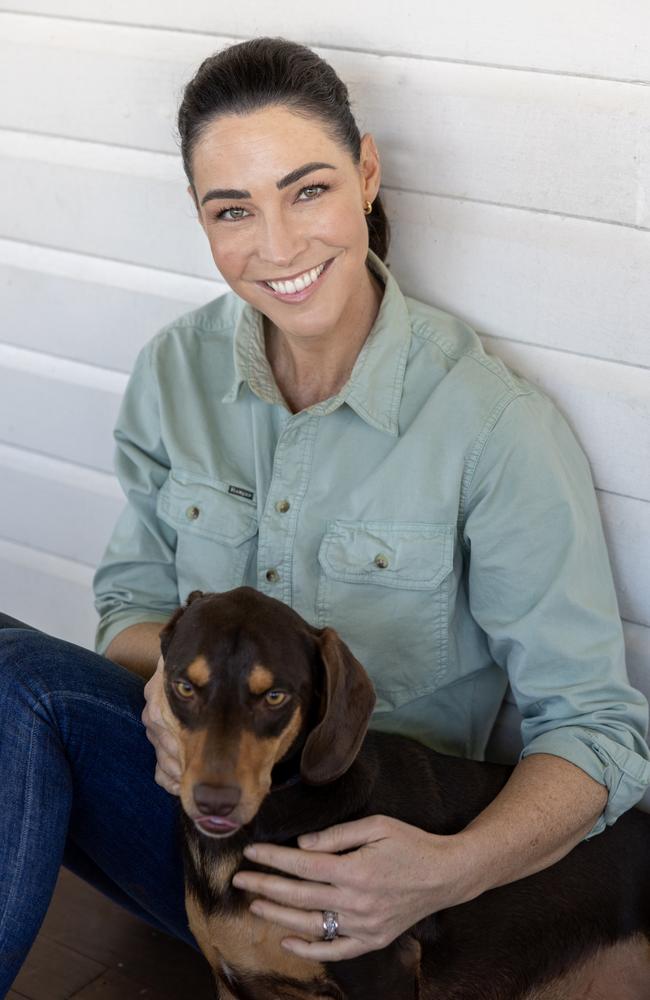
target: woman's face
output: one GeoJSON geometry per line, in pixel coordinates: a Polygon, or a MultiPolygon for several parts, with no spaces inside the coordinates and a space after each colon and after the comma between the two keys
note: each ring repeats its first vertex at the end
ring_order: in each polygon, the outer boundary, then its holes
{"type": "Polygon", "coordinates": [[[297,338],[329,336],[341,327],[341,318],[362,315],[370,300],[370,280],[365,264],[368,246],[368,232],[363,209],[365,200],[373,201],[379,189],[380,175],[378,158],[372,137],[363,136],[360,165],[355,163],[349,152],[329,136],[318,119],[300,117],[280,105],[245,115],[227,115],[209,125],[193,152],[192,167],[200,221],[207,235],[215,263],[227,283],[242,298],[264,313],[278,329],[297,338]],[[302,276],[295,284],[271,287],[268,282],[283,282],[302,276]]]}

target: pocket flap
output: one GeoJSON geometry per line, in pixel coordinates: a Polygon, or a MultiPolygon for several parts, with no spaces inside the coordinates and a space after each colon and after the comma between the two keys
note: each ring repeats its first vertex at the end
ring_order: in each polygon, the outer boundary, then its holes
{"type": "Polygon", "coordinates": [[[242,498],[228,493],[228,486],[215,481],[202,481],[189,474],[173,470],[161,488],[157,499],[157,512],[161,519],[172,526],[175,530],[215,539],[227,544],[237,546],[256,535],[258,530],[255,508],[242,498]]]}
{"type": "Polygon", "coordinates": [[[453,568],[453,527],[449,525],[413,524],[374,521],[359,522],[337,520],[330,522],[320,547],[319,561],[325,573],[331,578],[351,583],[360,583],[408,589],[431,589],[437,587],[453,568]]]}

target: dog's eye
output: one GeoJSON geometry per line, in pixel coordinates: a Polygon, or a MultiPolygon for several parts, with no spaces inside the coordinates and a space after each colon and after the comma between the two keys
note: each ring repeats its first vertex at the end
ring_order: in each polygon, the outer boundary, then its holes
{"type": "Polygon", "coordinates": [[[273,708],[278,707],[284,703],[288,696],[285,692],[279,691],[269,691],[265,696],[265,700],[268,705],[273,708]]]}
{"type": "Polygon", "coordinates": [[[194,688],[192,684],[186,680],[182,679],[174,682],[174,686],[177,693],[180,697],[187,700],[193,697],[194,693],[194,688]]]}

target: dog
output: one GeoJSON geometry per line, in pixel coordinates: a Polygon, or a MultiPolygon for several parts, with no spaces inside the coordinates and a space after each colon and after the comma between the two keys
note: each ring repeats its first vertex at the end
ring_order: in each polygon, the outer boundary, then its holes
{"type": "Polygon", "coordinates": [[[167,700],[180,725],[184,769],[180,785],[187,912],[191,930],[212,969],[221,1000],[525,1000],[570,1000],[574,972],[603,950],[619,944],[636,950],[646,947],[650,931],[650,816],[633,810],[549,868],[423,919],[388,947],[351,960],[319,963],[293,955],[279,946],[288,931],[249,912],[253,896],[232,886],[233,875],[242,867],[266,871],[243,857],[243,848],[254,840],[296,846],[298,835],[375,814],[393,817],[437,835],[452,835],[464,829],[505,786],[513,767],[444,756],[406,737],[367,729],[376,698],[367,673],[333,629],[315,629],[286,605],[249,587],[220,594],[193,592],[160,632],[167,700]]]}

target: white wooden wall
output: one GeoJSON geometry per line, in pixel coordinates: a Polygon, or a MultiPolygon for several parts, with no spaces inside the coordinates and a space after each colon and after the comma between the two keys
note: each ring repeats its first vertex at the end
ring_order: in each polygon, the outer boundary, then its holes
{"type": "Polygon", "coordinates": [[[397,7],[393,0],[331,0],[327,3],[194,0],[0,0],[0,289],[0,608],[83,644],[91,644],[95,623],[89,583],[122,502],[112,471],[112,424],[135,352],[164,322],[224,291],[190,207],[173,132],[174,114],[182,86],[203,57],[231,41],[260,33],[281,34],[311,44],[332,63],[351,87],[360,125],[375,134],[383,158],[385,199],[395,232],[390,262],[405,291],[463,317],[484,335],[487,347],[548,391],[568,416],[592,461],[626,629],[630,672],[639,685],[650,691],[650,7],[646,0],[491,0],[413,0],[397,7]]]}

